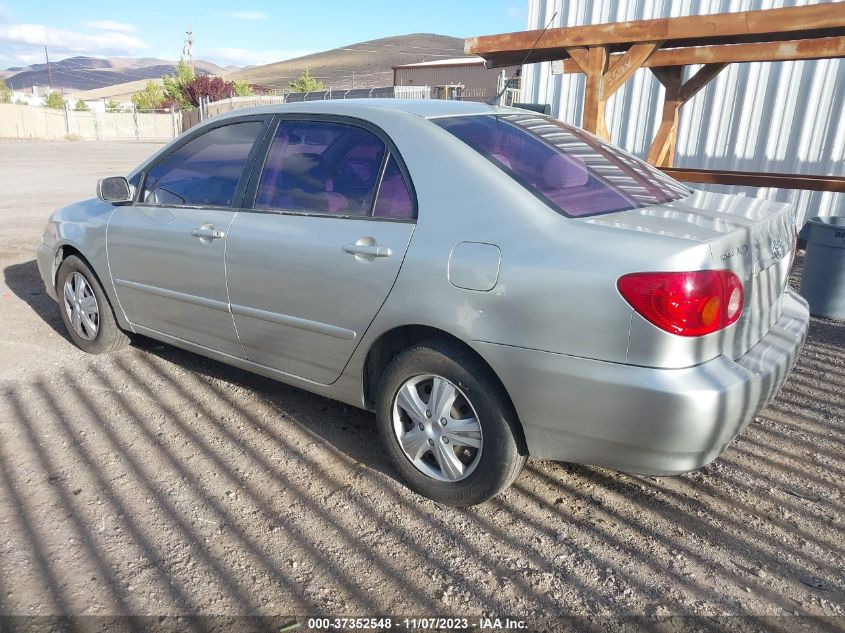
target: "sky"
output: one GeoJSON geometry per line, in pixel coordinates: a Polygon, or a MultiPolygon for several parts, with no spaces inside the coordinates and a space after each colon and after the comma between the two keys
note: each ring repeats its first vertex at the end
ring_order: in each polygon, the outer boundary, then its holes
{"type": "Polygon", "coordinates": [[[528,0],[276,0],[243,0],[236,2],[217,0],[146,0],[142,2],[116,2],[112,0],[83,0],[79,2],[64,0],[0,0],[0,69],[44,62],[44,43],[48,46],[51,61],[79,55],[106,57],[154,57],[173,60],[181,56],[186,27],[191,24],[194,35],[194,58],[212,61],[224,65],[253,65],[278,61],[379,37],[424,32],[460,37],[524,30],[528,0]]]}

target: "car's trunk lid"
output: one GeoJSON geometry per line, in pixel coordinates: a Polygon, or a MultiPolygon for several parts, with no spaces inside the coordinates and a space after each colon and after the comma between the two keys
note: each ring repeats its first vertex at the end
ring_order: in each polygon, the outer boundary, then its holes
{"type": "Polygon", "coordinates": [[[739,320],[724,331],[721,352],[735,359],[741,356],[769,331],[780,316],[800,218],[793,205],[739,196],[697,191],[690,196],[659,206],[651,206],[585,219],[586,222],[707,243],[710,249],[714,268],[731,270],[742,280],[744,292],[744,310],[739,320]]]}

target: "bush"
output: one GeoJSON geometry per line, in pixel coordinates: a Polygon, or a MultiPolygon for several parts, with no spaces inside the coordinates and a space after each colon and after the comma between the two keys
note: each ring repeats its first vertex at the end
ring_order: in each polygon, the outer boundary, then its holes
{"type": "Polygon", "coordinates": [[[6,104],[11,103],[12,97],[12,92],[10,88],[6,84],[4,80],[0,79],[0,103],[6,104]]]}
{"type": "Polygon", "coordinates": [[[43,106],[47,108],[58,109],[66,109],[67,104],[64,98],[57,92],[50,92],[44,100],[43,106]]]}
{"type": "Polygon", "coordinates": [[[121,112],[122,110],[121,104],[114,100],[109,100],[104,107],[107,112],[121,112]]]}
{"type": "Polygon", "coordinates": [[[165,98],[164,92],[162,86],[152,80],[148,81],[143,91],[136,92],[132,95],[131,100],[137,110],[153,110],[161,108],[165,98]]]}
{"type": "Polygon", "coordinates": [[[186,87],[196,78],[193,68],[181,58],[177,64],[175,75],[166,75],[162,77],[163,88],[164,96],[172,103],[178,104],[181,109],[186,110],[190,109],[191,105],[191,101],[186,91],[186,87]]]}
{"type": "Polygon", "coordinates": [[[90,110],[86,102],[80,99],[78,99],[73,110],[81,112],[84,111],[88,111],[90,110]]]}
{"type": "Polygon", "coordinates": [[[193,107],[199,106],[201,98],[212,102],[217,101],[231,97],[235,91],[235,84],[216,76],[202,75],[195,78],[185,86],[185,93],[193,107]]]}
{"type": "Polygon", "coordinates": [[[81,141],[84,139],[79,134],[71,133],[70,134],[66,134],[64,138],[65,141],[81,141]]]}
{"type": "Polygon", "coordinates": [[[255,92],[254,87],[246,80],[238,80],[233,82],[233,87],[235,95],[241,97],[252,96],[255,92]]]}
{"type": "Polygon", "coordinates": [[[295,81],[290,82],[291,89],[296,92],[314,92],[325,91],[327,88],[325,84],[310,75],[310,71],[306,68],[295,81]]]}

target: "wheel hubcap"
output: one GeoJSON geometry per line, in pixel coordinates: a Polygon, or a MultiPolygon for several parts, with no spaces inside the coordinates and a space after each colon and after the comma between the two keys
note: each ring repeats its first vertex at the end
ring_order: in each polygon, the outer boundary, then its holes
{"type": "Polygon", "coordinates": [[[93,340],[97,336],[99,325],[99,310],[97,301],[92,288],[82,274],[77,271],[67,277],[64,286],[64,301],[65,309],[73,329],[77,335],[86,340],[93,340]]]}
{"type": "Polygon", "coordinates": [[[392,413],[394,433],[404,454],[420,472],[439,481],[454,482],[465,478],[475,469],[481,456],[483,440],[481,426],[473,406],[461,389],[445,378],[434,375],[420,375],[407,380],[401,387],[394,398],[392,413]]]}

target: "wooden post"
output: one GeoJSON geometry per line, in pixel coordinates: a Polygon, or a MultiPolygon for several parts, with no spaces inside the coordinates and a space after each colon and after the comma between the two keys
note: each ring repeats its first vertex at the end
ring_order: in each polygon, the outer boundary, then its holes
{"type": "Polygon", "coordinates": [[[652,71],[665,88],[665,93],[662,118],[660,126],[647,156],[648,162],[659,167],[672,167],[674,162],[675,150],[679,119],[679,110],[688,101],[722,70],[727,65],[722,63],[705,64],[693,77],[683,84],[683,66],[653,67],[652,71]]]}
{"type": "Polygon", "coordinates": [[[608,141],[610,136],[605,117],[605,106],[607,101],[649,58],[659,47],[662,42],[644,42],[633,45],[609,67],[609,55],[606,47],[596,46],[587,48],[581,47],[573,47],[566,50],[587,78],[584,105],[582,127],[608,141]]]}
{"type": "Polygon", "coordinates": [[[609,133],[606,125],[605,112],[606,98],[603,93],[602,77],[607,70],[608,62],[607,48],[598,46],[589,48],[587,60],[585,102],[584,101],[583,124],[584,128],[605,139],[609,139],[609,133]]]}

